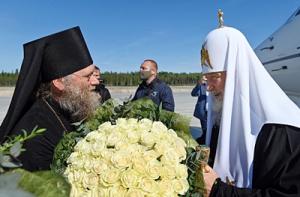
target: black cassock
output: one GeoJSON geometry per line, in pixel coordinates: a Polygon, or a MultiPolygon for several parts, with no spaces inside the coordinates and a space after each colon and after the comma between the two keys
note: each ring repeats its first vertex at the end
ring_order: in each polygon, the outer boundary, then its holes
{"type": "MultiPolygon", "coordinates": [[[[253,166],[253,170],[252,189],[234,187],[227,184],[218,179],[213,186],[210,196],[223,197],[232,196],[275,197],[279,196],[290,197],[300,197],[300,129],[298,128],[285,125],[275,124],[265,124],[262,129],[257,138],[254,155],[253,166]]],[[[216,147],[217,135],[212,136],[212,145],[211,149],[212,153],[211,164],[213,163],[216,147]]]]}
{"type": "Polygon", "coordinates": [[[61,110],[61,109],[56,102],[50,100],[46,100],[38,99],[19,121],[14,128],[12,132],[12,135],[22,134],[22,129],[24,129],[28,132],[31,132],[34,127],[38,125],[38,128],[44,128],[47,130],[41,135],[33,138],[25,142],[23,148],[27,149],[22,153],[19,158],[23,164],[23,168],[30,171],[42,170],[46,170],[50,169],[50,164],[52,163],[54,151],[55,147],[63,136],[64,132],[73,130],[68,120],[69,118],[68,114],[61,110]]]}

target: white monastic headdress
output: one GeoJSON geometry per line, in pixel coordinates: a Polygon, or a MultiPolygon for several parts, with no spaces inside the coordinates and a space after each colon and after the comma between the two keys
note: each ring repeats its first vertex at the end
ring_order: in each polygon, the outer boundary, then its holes
{"type": "MultiPolygon", "coordinates": [[[[263,125],[267,123],[282,124],[300,127],[300,110],[287,96],[267,72],[242,33],[236,29],[229,27],[222,26],[210,32],[207,36],[202,46],[201,55],[201,60],[204,74],[213,72],[226,71],[226,79],[224,95],[222,116],[219,133],[217,149],[213,168],[220,176],[224,182],[226,177],[236,182],[236,186],[252,188],[252,173],[254,150],[257,137],[263,125]]],[[[208,123],[206,139],[206,145],[210,144],[213,114],[211,108],[212,104],[211,94],[208,97],[208,123]]]]}

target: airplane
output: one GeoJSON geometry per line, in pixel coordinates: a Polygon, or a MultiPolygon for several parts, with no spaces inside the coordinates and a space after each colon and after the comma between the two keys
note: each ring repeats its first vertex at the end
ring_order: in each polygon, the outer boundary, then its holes
{"type": "Polygon", "coordinates": [[[256,47],[254,51],[267,70],[273,78],[289,97],[300,107],[300,6],[281,27],[272,34],[269,37],[256,47]]]}

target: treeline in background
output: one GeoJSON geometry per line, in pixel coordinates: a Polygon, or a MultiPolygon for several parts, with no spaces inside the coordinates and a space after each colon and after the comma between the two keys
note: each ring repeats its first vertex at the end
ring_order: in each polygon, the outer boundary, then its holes
{"type": "MultiPolygon", "coordinates": [[[[103,72],[105,73],[101,73],[101,79],[103,79],[105,85],[110,86],[137,86],[141,81],[139,76],[139,72],[118,73],[116,72],[103,72]]],[[[174,86],[176,86],[195,85],[199,79],[200,79],[201,75],[200,73],[179,73],[165,72],[161,72],[158,74],[158,78],[164,81],[168,84],[174,86]]],[[[0,74],[0,86],[15,86],[19,72],[17,70],[14,72],[10,72],[12,73],[2,71],[0,74]]]]}
{"type": "Polygon", "coordinates": [[[15,86],[18,76],[19,73],[17,68],[15,71],[16,72],[10,72],[12,73],[2,71],[0,74],[0,86],[15,86]]]}

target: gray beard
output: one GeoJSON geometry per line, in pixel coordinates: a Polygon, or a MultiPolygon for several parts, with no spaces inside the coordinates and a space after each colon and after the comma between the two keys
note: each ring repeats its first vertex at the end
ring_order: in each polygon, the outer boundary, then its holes
{"type": "Polygon", "coordinates": [[[73,122],[77,122],[82,120],[86,118],[92,114],[100,104],[99,100],[99,96],[100,95],[95,92],[91,91],[87,88],[82,88],[75,86],[70,83],[67,82],[65,91],[63,95],[57,99],[57,101],[62,109],[69,112],[71,115],[71,121],[73,122]]]}
{"type": "Polygon", "coordinates": [[[214,115],[214,119],[213,121],[215,125],[220,125],[222,115],[223,101],[223,97],[216,98],[218,97],[213,96],[213,103],[212,110],[214,115]]]}

